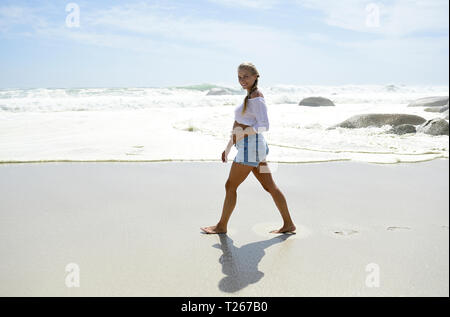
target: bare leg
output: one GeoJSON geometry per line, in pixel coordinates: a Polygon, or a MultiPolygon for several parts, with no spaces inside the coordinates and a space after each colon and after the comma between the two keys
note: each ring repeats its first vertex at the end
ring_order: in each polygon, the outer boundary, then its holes
{"type": "Polygon", "coordinates": [[[250,166],[233,162],[230,172],[229,177],[225,185],[226,194],[223,206],[222,215],[217,225],[208,227],[201,228],[204,232],[212,234],[219,233],[227,233],[227,228],[228,222],[233,211],[235,207],[237,198],[237,190],[238,186],[242,183],[249,174],[254,167],[250,166]]]}
{"type": "Polygon", "coordinates": [[[264,173],[259,172],[259,167],[252,170],[253,173],[258,180],[266,191],[270,193],[283,219],[283,225],[281,229],[271,231],[271,233],[279,233],[292,232],[296,230],[296,228],[290,216],[290,215],[285,197],[279,188],[278,188],[273,180],[272,176],[266,162],[262,162],[259,166],[264,165],[264,173]]]}
{"type": "Polygon", "coordinates": [[[284,225],[280,229],[271,231],[271,233],[278,233],[291,232],[296,230],[296,228],[290,216],[288,209],[286,200],[283,194],[277,186],[276,188],[268,192],[271,194],[274,201],[282,217],[284,225]]]}

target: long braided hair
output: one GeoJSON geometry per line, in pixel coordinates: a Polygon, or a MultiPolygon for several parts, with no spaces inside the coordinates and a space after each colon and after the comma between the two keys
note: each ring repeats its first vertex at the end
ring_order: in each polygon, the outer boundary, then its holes
{"type": "Polygon", "coordinates": [[[259,74],[254,64],[253,64],[249,62],[244,62],[239,65],[238,70],[244,69],[249,70],[252,75],[257,75],[257,77],[252,87],[248,92],[244,100],[244,105],[242,113],[243,114],[245,113],[247,106],[248,99],[250,99],[251,94],[256,90],[258,89],[257,84],[258,86],[258,82],[259,74]]]}

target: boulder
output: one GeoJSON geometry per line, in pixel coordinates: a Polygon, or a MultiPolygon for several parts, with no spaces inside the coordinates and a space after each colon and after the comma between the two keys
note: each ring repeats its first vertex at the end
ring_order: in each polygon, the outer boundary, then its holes
{"type": "Polygon", "coordinates": [[[427,107],[429,108],[425,108],[424,111],[427,112],[440,112],[441,108],[439,107],[427,107]]]}
{"type": "Polygon", "coordinates": [[[419,132],[431,135],[449,135],[449,124],[446,120],[439,118],[433,118],[435,119],[428,120],[424,123],[418,126],[417,128],[417,132],[419,132]]]}
{"type": "Polygon", "coordinates": [[[392,84],[385,86],[385,90],[391,92],[395,92],[399,90],[400,89],[396,86],[392,84]]]}
{"type": "Polygon", "coordinates": [[[416,133],[416,128],[414,125],[408,124],[400,124],[402,125],[395,126],[386,133],[401,135],[409,133],[416,133]]]}
{"type": "Polygon", "coordinates": [[[322,97],[307,97],[309,98],[305,98],[300,101],[299,105],[306,106],[316,107],[323,106],[335,106],[335,104],[329,99],[322,97]]]}
{"type": "Polygon", "coordinates": [[[361,114],[353,116],[346,120],[338,124],[328,128],[329,129],[333,129],[337,127],[348,128],[365,128],[370,126],[381,127],[385,125],[398,126],[403,124],[418,125],[423,123],[427,120],[417,115],[403,114],[381,114],[378,113],[374,114],[361,114]]]}
{"type": "Polygon", "coordinates": [[[412,102],[407,106],[409,107],[442,107],[447,104],[449,100],[449,96],[438,96],[434,97],[427,97],[418,99],[412,102]]]}

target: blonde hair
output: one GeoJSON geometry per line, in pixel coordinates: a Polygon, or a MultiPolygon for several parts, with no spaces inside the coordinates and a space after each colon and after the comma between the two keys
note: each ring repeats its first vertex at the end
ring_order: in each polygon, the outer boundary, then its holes
{"type": "Polygon", "coordinates": [[[258,89],[257,84],[258,86],[258,82],[259,74],[254,64],[253,64],[249,62],[244,62],[240,64],[238,68],[238,71],[243,69],[247,70],[253,75],[257,75],[257,77],[252,87],[248,92],[247,95],[244,100],[244,105],[243,109],[242,114],[245,113],[247,106],[247,102],[253,92],[254,91],[258,89]]]}

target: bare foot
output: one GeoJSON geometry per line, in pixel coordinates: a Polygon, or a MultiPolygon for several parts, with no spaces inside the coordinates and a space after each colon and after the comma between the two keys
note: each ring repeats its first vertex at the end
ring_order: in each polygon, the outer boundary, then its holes
{"type": "Polygon", "coordinates": [[[295,225],[291,225],[289,226],[284,226],[281,228],[277,230],[273,230],[269,232],[271,233],[290,233],[295,234],[295,232],[294,232],[296,229],[295,225]]]}
{"type": "Polygon", "coordinates": [[[221,228],[216,225],[217,226],[201,227],[203,228],[199,228],[205,232],[205,233],[210,234],[218,234],[225,233],[228,231],[225,229],[221,228]]]}

